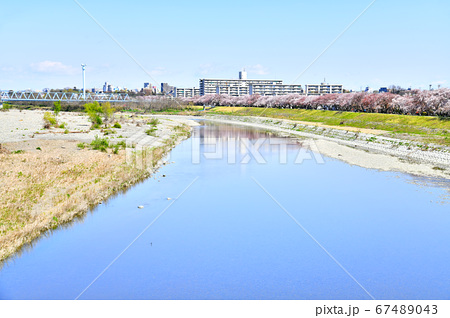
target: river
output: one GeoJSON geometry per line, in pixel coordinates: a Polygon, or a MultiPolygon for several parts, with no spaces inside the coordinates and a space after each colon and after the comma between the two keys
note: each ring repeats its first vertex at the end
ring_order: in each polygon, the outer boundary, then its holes
{"type": "Polygon", "coordinates": [[[194,128],[193,137],[177,146],[170,154],[169,163],[161,168],[153,177],[106,201],[70,225],[47,234],[7,262],[0,271],[0,299],[373,299],[448,299],[450,292],[450,248],[448,185],[443,181],[416,177],[406,174],[366,169],[313,153],[292,139],[275,137],[269,133],[251,128],[204,122],[202,126],[194,128]]]}

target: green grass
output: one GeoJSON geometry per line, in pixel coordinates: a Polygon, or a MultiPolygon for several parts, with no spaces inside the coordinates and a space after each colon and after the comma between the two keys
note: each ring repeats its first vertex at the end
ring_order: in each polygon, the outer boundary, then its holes
{"type": "Polygon", "coordinates": [[[391,134],[407,134],[425,142],[430,142],[450,146],[450,119],[428,116],[395,115],[391,114],[363,113],[319,110],[289,109],[267,108],[268,109],[248,107],[216,107],[206,112],[212,114],[232,115],[241,116],[256,116],[285,119],[297,121],[302,121],[342,127],[348,127],[383,130],[391,134]]]}

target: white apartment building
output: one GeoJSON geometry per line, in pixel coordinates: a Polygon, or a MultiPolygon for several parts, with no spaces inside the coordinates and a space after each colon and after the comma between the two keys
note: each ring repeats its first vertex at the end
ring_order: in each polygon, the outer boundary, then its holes
{"type": "Polygon", "coordinates": [[[320,84],[309,84],[305,85],[305,94],[308,95],[319,95],[330,94],[343,93],[343,85],[337,84],[332,84],[322,83],[320,84]]]}
{"type": "Polygon", "coordinates": [[[199,83],[200,85],[200,93],[203,97],[203,95],[212,94],[216,94],[218,90],[219,92],[224,91],[230,90],[232,96],[238,96],[245,95],[249,94],[249,86],[253,84],[266,85],[280,85],[283,83],[282,80],[259,80],[237,79],[200,79],[199,83]],[[241,95],[235,95],[239,93],[241,95]],[[241,93],[237,92],[243,92],[241,93]]]}
{"type": "Polygon", "coordinates": [[[254,84],[249,85],[249,95],[257,94],[263,96],[273,96],[293,94],[302,94],[304,93],[303,89],[301,85],[294,85],[278,84],[274,85],[254,84]]]}
{"type": "Polygon", "coordinates": [[[174,88],[174,97],[188,97],[199,96],[200,94],[200,90],[201,89],[193,87],[195,88],[174,88]]]}

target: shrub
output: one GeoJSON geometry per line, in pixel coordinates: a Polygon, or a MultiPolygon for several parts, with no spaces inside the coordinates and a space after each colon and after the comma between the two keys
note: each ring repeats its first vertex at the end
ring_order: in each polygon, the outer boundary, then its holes
{"type": "Polygon", "coordinates": [[[119,150],[119,146],[120,147],[117,143],[113,148],[113,154],[118,154],[119,150]]]}
{"type": "Polygon", "coordinates": [[[77,146],[77,147],[81,149],[85,149],[86,145],[84,142],[80,142],[82,143],[78,143],[77,146]]]}
{"type": "Polygon", "coordinates": [[[113,126],[113,128],[118,128],[118,129],[122,128],[121,124],[118,122],[116,122],[113,126]]]}
{"type": "Polygon", "coordinates": [[[49,112],[45,112],[44,115],[43,120],[44,118],[44,128],[48,129],[53,126],[57,126],[57,121],[55,117],[49,112]]]}
{"type": "Polygon", "coordinates": [[[120,146],[124,149],[126,148],[126,142],[123,140],[119,142],[115,145],[120,146]]]}
{"type": "Polygon", "coordinates": [[[66,124],[67,123],[63,123],[59,125],[59,128],[64,129],[66,124]]]}
{"type": "Polygon", "coordinates": [[[12,107],[13,106],[9,103],[8,102],[4,102],[1,108],[0,107],[0,111],[9,111],[12,107]]]}
{"type": "Polygon", "coordinates": [[[144,132],[148,135],[151,136],[155,136],[155,131],[157,131],[157,129],[155,128],[151,128],[153,129],[148,129],[144,132]]]}
{"type": "Polygon", "coordinates": [[[104,130],[101,131],[105,134],[103,135],[115,134],[116,132],[110,129],[106,129],[104,130]]]}
{"type": "Polygon", "coordinates": [[[109,144],[109,140],[105,138],[100,138],[97,136],[95,136],[95,138],[91,143],[92,149],[101,151],[106,152],[106,149],[110,146],[109,144]]]}
{"type": "Polygon", "coordinates": [[[158,119],[156,118],[154,118],[150,120],[151,121],[146,124],[153,126],[156,126],[160,123],[158,119]]]}

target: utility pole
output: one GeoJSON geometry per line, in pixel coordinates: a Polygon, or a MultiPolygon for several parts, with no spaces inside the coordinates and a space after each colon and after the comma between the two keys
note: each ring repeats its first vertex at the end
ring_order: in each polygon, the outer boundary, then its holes
{"type": "Polygon", "coordinates": [[[82,66],[81,64],[82,68],[83,84],[83,100],[87,99],[86,98],[85,91],[85,72],[86,64],[82,64],[82,66]]]}

